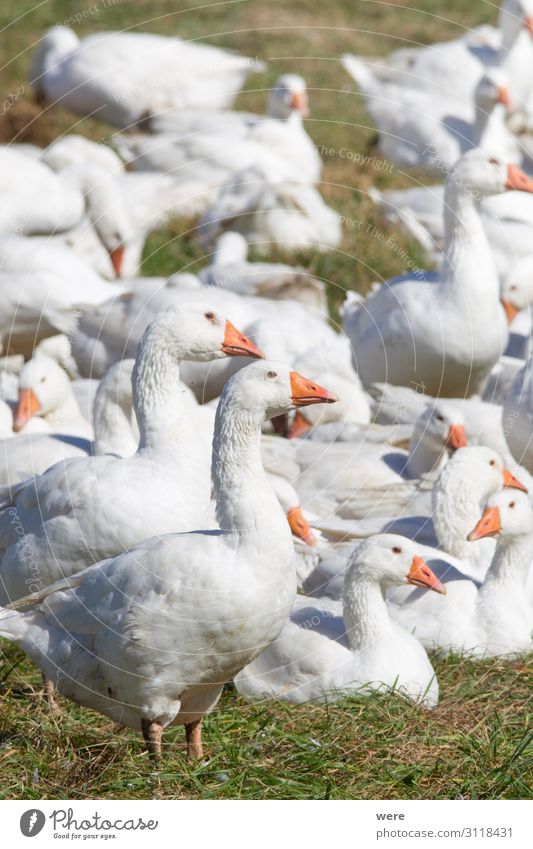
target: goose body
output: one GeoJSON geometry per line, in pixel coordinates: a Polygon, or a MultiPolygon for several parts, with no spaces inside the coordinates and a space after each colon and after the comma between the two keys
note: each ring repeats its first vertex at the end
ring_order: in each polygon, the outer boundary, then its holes
{"type": "Polygon", "coordinates": [[[145,33],[121,32],[104,32],[92,34],[80,40],[70,28],[54,27],[43,36],[34,54],[31,74],[34,91],[39,98],[58,103],[81,115],[89,115],[118,127],[130,127],[141,119],[162,109],[187,106],[210,108],[225,108],[229,106],[249,74],[264,67],[262,63],[207,45],[186,42],[178,38],[145,33]]]}

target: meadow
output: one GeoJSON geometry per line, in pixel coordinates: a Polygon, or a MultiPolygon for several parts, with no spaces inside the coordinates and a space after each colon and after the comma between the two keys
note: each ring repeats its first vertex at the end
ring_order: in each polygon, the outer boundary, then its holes
{"type": "MultiPolygon", "coordinates": [[[[50,715],[43,701],[39,674],[18,650],[2,640],[0,658],[0,799],[162,798],[301,799],[529,798],[533,783],[532,660],[472,662],[464,658],[433,659],[441,688],[441,705],[430,713],[391,695],[345,700],[334,705],[293,707],[269,702],[249,706],[228,688],[214,714],[205,723],[204,741],[208,759],[199,765],[186,762],[181,728],[167,730],[162,771],[154,775],[140,736],[120,729],[96,714],[61,700],[61,713],[50,715]]],[[[382,159],[376,148],[376,133],[366,114],[363,101],[337,59],[346,50],[376,57],[397,48],[448,39],[481,22],[495,22],[496,6],[479,0],[449,0],[444,8],[435,0],[400,1],[352,0],[300,0],[292,4],[275,0],[236,0],[195,6],[181,0],[3,0],[0,9],[0,58],[5,108],[0,121],[0,143],[29,141],[43,146],[69,131],[106,143],[114,131],[108,126],[52,106],[43,111],[33,102],[27,75],[35,43],[44,30],[57,22],[73,26],[80,35],[106,28],[141,30],[207,41],[268,61],[268,71],[251,77],[236,106],[249,110],[263,111],[269,86],[281,71],[302,73],[308,84],[312,114],[305,125],[325,160],[321,188],[325,199],[345,218],[342,247],[326,254],[303,254],[290,258],[327,282],[332,322],[348,289],[366,292],[372,283],[424,262],[412,240],[385,222],[368,196],[369,186],[400,188],[427,182],[422,173],[407,173],[382,159]]],[[[175,220],[166,230],[150,236],[144,253],[143,272],[154,276],[199,269],[208,259],[194,241],[195,220],[175,220]]]]}

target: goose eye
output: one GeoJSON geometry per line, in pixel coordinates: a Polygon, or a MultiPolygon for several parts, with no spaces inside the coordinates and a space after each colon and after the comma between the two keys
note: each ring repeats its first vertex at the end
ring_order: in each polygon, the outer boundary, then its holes
{"type": "Polygon", "coordinates": [[[401,554],[402,552],[402,548],[398,546],[394,546],[392,549],[393,553],[397,554],[401,554]]]}
{"type": "Polygon", "coordinates": [[[271,379],[275,379],[278,376],[276,371],[270,371],[267,373],[267,377],[271,379]]]}
{"type": "Polygon", "coordinates": [[[496,460],[494,459],[492,459],[489,464],[489,465],[493,467],[494,466],[496,465],[496,460]]]}
{"type": "Polygon", "coordinates": [[[509,508],[513,509],[515,507],[516,503],[515,501],[511,501],[509,504],[509,508]]]}
{"type": "Polygon", "coordinates": [[[46,382],[46,376],[44,376],[40,379],[40,383],[42,383],[46,382]]]}
{"type": "Polygon", "coordinates": [[[437,420],[442,422],[443,420],[444,422],[444,417],[442,415],[438,414],[436,417],[437,420]]]}
{"type": "Polygon", "coordinates": [[[509,290],[512,291],[516,291],[517,287],[516,284],[513,284],[509,286],[509,290]]]}
{"type": "Polygon", "coordinates": [[[208,320],[210,321],[214,321],[215,319],[215,313],[213,312],[206,312],[204,317],[208,320]]]}
{"type": "Polygon", "coordinates": [[[489,158],[489,162],[490,164],[499,165],[500,163],[498,159],[494,158],[489,158]]]}

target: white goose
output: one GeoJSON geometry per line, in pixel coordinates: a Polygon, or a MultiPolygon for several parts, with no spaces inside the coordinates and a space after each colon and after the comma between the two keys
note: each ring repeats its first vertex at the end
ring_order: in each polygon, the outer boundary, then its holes
{"type": "Polygon", "coordinates": [[[229,231],[222,234],[217,240],[210,265],[200,271],[198,276],[203,285],[208,285],[222,287],[243,295],[253,295],[278,300],[291,300],[303,303],[324,316],[328,315],[325,284],[300,266],[295,267],[281,263],[251,262],[247,261],[248,245],[246,240],[240,233],[229,231]]]}
{"type": "MultiPolygon", "coordinates": [[[[302,587],[307,594],[340,598],[347,560],[346,549],[354,540],[363,539],[377,533],[397,533],[415,540],[428,563],[446,587],[450,581],[463,581],[467,578],[480,582],[484,579],[494,551],[494,545],[491,539],[468,543],[467,536],[477,520],[488,497],[506,487],[527,492],[526,488],[505,466],[497,452],[483,447],[473,446],[458,449],[447,462],[434,485],[429,503],[417,502],[416,509],[399,518],[379,516],[356,519],[323,518],[313,519],[313,526],[318,527],[328,541],[303,578],[302,587]]],[[[410,595],[406,589],[394,588],[393,601],[397,606],[410,595]]],[[[338,512],[349,514],[349,503],[338,512]]]]}
{"type": "Polygon", "coordinates": [[[122,133],[114,137],[113,143],[126,163],[136,170],[160,171],[180,179],[196,179],[209,187],[221,186],[235,173],[259,164],[268,176],[281,174],[299,181],[317,182],[320,178],[321,162],[316,147],[305,131],[302,120],[308,113],[306,84],[302,78],[292,73],[279,77],[270,94],[268,118],[228,112],[204,112],[198,109],[159,115],[149,121],[149,128],[157,135],[129,134],[122,133]]]}
{"type": "Polygon", "coordinates": [[[57,172],[69,190],[79,189],[84,197],[85,213],[76,224],[64,232],[58,233],[55,226],[53,241],[70,247],[104,277],[112,278],[118,274],[122,276],[138,276],[142,252],[147,235],[165,224],[172,216],[195,215],[204,211],[216,195],[208,193],[197,181],[179,182],[163,174],[143,174],[126,172],[118,155],[109,147],[73,134],[64,136],[41,152],[40,160],[57,172]]]}
{"type": "MultiPolygon", "coordinates": [[[[88,440],[55,433],[46,433],[29,429],[27,424],[15,440],[10,438],[16,434],[4,432],[0,441],[0,484],[12,487],[21,481],[42,473],[55,464],[68,458],[110,453],[126,457],[136,452],[139,441],[139,433],[132,406],[132,393],[131,376],[134,360],[123,360],[111,368],[98,384],[91,410],[95,441],[91,444],[88,440]]],[[[11,409],[2,402],[0,408],[7,407],[12,424],[11,409]]]]}
{"type": "Polygon", "coordinates": [[[342,62],[367,99],[369,113],[379,132],[379,149],[382,154],[401,167],[422,167],[439,176],[446,173],[463,153],[475,147],[490,151],[496,150],[514,161],[520,161],[519,145],[505,125],[505,116],[510,104],[507,78],[495,68],[482,76],[473,93],[473,104],[469,95],[465,97],[463,88],[450,92],[443,92],[440,98],[433,92],[403,86],[396,81],[384,85],[372,76],[372,72],[363,61],[351,56],[344,56],[342,62]]]}
{"type": "Polygon", "coordinates": [[[185,725],[189,755],[202,756],[201,721],[215,706],[224,684],[279,635],[295,597],[292,534],[262,468],[259,445],[262,422],[295,406],[334,400],[326,391],[280,364],[265,362],[243,369],[229,381],[219,402],[213,445],[213,473],[217,517],[221,530],[160,535],[36,594],[27,612],[1,611],[0,634],[22,646],[64,695],[142,733],[151,754],[160,754],[163,729],[171,722],[185,725]]]}
{"type": "Polygon", "coordinates": [[[131,237],[132,229],[116,180],[107,167],[95,162],[79,162],[76,158],[56,174],[49,169],[55,164],[62,165],[66,156],[51,156],[49,168],[46,149],[38,162],[18,152],[16,148],[0,148],[0,183],[5,200],[0,226],[0,235],[45,235],[55,243],[75,245],[80,233],[90,232],[118,276],[121,272],[122,254],[131,237]]]}
{"type": "Polygon", "coordinates": [[[506,489],[490,497],[483,515],[468,537],[472,542],[491,536],[499,536],[495,553],[485,578],[479,589],[475,582],[457,580],[446,582],[447,598],[439,610],[416,591],[401,605],[389,604],[393,618],[413,632],[426,647],[446,651],[466,652],[475,656],[490,656],[509,655],[530,651],[533,646],[531,635],[533,623],[533,609],[527,596],[526,587],[533,551],[533,510],[526,494],[506,489]]]}
{"type": "MultiPolygon", "coordinates": [[[[455,40],[423,47],[402,49],[394,52],[386,59],[368,60],[359,60],[381,86],[381,91],[387,92],[391,83],[410,93],[427,95],[438,101],[454,96],[459,91],[463,97],[471,97],[481,75],[488,69],[498,67],[506,72],[517,91],[517,106],[522,105],[527,98],[531,85],[527,69],[531,63],[533,51],[531,36],[533,29],[533,3],[529,0],[506,0],[501,4],[497,33],[486,27],[468,32],[455,40]]],[[[350,62],[356,58],[348,54],[344,57],[348,71],[350,62]]]]}
{"type": "Polygon", "coordinates": [[[467,536],[474,526],[487,499],[505,487],[527,492],[527,488],[504,466],[502,458],[492,449],[479,446],[471,446],[459,449],[446,464],[434,486],[432,494],[432,522],[439,546],[450,555],[465,561],[470,568],[466,575],[477,581],[484,580],[494,549],[494,545],[491,540],[468,541],[467,536]]]}
{"type": "Polygon", "coordinates": [[[211,488],[208,449],[195,425],[195,411],[178,390],[180,361],[186,358],[208,360],[235,355],[262,356],[257,348],[209,305],[196,303],[171,308],[154,319],[145,332],[140,344],[133,376],[134,405],[140,432],[139,447],[134,457],[122,458],[112,455],[75,459],[55,465],[43,474],[2,492],[0,519],[0,548],[3,552],[0,568],[4,600],[19,597],[27,591],[27,581],[32,579],[32,565],[38,561],[40,585],[51,583],[63,574],[70,574],[90,564],[134,545],[147,537],[176,530],[190,530],[208,515],[211,488]],[[10,519],[14,508],[26,532],[24,538],[17,534],[10,519]],[[22,553],[27,538],[32,540],[33,556],[29,562],[22,553]]]}
{"type": "Polygon", "coordinates": [[[294,484],[305,506],[324,516],[324,509],[343,518],[367,518],[373,515],[389,516],[404,512],[411,501],[419,495],[421,484],[429,492],[435,476],[445,464],[451,453],[467,444],[462,414],[458,409],[440,401],[432,408],[427,408],[417,421],[410,440],[409,451],[393,448],[389,445],[374,445],[365,441],[363,436],[359,443],[319,443],[303,440],[292,454],[302,470],[294,484]]]}
{"type": "Polygon", "coordinates": [[[344,324],[355,353],[358,371],[365,385],[376,382],[387,382],[407,386],[416,384],[434,396],[468,397],[481,391],[483,383],[505,348],[507,341],[507,328],[504,312],[499,301],[499,283],[489,244],[479,217],[476,199],[510,190],[533,192],[533,182],[515,166],[488,159],[481,151],[471,151],[460,159],[447,179],[445,211],[446,241],[442,271],[438,274],[406,275],[387,282],[346,316],[344,324]]]}
{"type": "Polygon", "coordinates": [[[407,583],[444,593],[442,585],[417,553],[416,544],[397,535],[378,535],[363,543],[352,552],[345,580],[342,606],[325,599],[320,600],[297,597],[290,619],[274,642],[236,676],[235,683],[239,693],[253,699],[273,697],[295,703],[333,699],[347,693],[367,693],[373,690],[393,690],[428,707],[434,707],[438,701],[438,686],[433,668],[422,647],[414,637],[391,621],[383,595],[386,586],[407,583]]]}
{"type": "Polygon", "coordinates": [[[75,396],[72,383],[63,368],[53,359],[42,353],[38,354],[26,363],[19,374],[19,383],[18,404],[14,422],[14,432],[30,432],[34,423],[39,425],[34,430],[41,432],[45,431],[91,439],[93,438],[93,430],[82,414],[75,396]],[[39,421],[35,422],[37,416],[39,421]]]}
{"type": "Polygon", "coordinates": [[[89,115],[118,127],[128,127],[155,112],[173,107],[193,106],[208,109],[222,109],[229,106],[250,73],[264,69],[264,64],[211,46],[153,34],[128,32],[103,32],[90,35],[80,40],[70,28],[56,26],[44,34],[35,51],[31,71],[31,81],[37,100],[56,102],[78,114],[89,115]]]}
{"type": "Polygon", "coordinates": [[[264,168],[256,166],[239,172],[223,186],[216,200],[200,220],[199,239],[202,245],[210,246],[222,232],[229,229],[239,231],[258,251],[267,252],[272,245],[277,245],[288,251],[313,249],[323,251],[338,247],[342,237],[341,219],[337,213],[325,204],[324,200],[314,186],[288,179],[286,174],[279,174],[274,179],[265,173],[264,168]]]}
{"type": "Polygon", "coordinates": [[[0,322],[0,345],[14,352],[31,355],[36,344],[40,339],[59,333],[71,333],[79,316],[81,305],[96,305],[124,290],[121,286],[104,281],[68,248],[56,245],[36,244],[32,238],[10,236],[0,239],[0,292],[2,299],[2,316],[0,322]]]}
{"type": "Polygon", "coordinates": [[[501,291],[501,301],[506,313],[509,326],[509,341],[506,353],[509,356],[524,360],[528,358],[532,328],[531,315],[531,306],[533,302],[533,255],[520,260],[513,265],[503,281],[501,291]]]}

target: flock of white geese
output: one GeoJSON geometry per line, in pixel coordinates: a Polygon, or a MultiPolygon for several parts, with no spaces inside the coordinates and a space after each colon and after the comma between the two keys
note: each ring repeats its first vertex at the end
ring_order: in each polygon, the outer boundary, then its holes
{"type": "Polygon", "coordinates": [[[440,697],[428,652],[458,652],[473,658],[516,656],[533,649],[533,510],[528,494],[533,472],[533,361],[529,355],[533,212],[533,179],[527,176],[533,129],[533,1],[505,0],[498,28],[482,27],[446,44],[400,51],[382,61],[343,56],[378,129],[381,149],[396,165],[429,167],[445,185],[372,195],[387,216],[404,224],[438,263],[435,273],[416,269],[376,286],[367,298],[348,292],[339,333],[328,322],[325,284],[300,267],[266,261],[269,246],[328,251],[341,243],[341,220],[319,195],[321,160],[302,123],[309,110],[305,81],[286,73],[273,85],[265,117],[229,109],[248,75],[263,65],[211,46],[140,33],[98,33],[80,40],[71,29],[56,27],[43,35],[30,70],[34,94],[45,110],[57,103],[116,127],[109,145],[68,133],[45,149],[14,143],[0,148],[0,344],[0,635],[23,648],[44,674],[50,709],[57,709],[56,692],[143,733],[148,751],[157,759],[166,725],[184,724],[189,755],[202,757],[201,724],[231,680],[246,699],[272,697],[298,703],[389,689],[430,709],[440,697]],[[201,271],[177,270],[169,279],[139,276],[145,238],[177,215],[199,216],[196,237],[207,253],[201,271]],[[264,262],[248,261],[249,242],[265,254],[264,262]]]}

